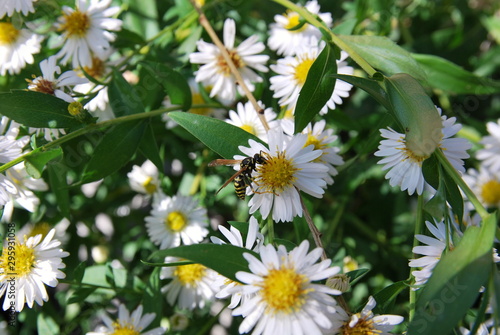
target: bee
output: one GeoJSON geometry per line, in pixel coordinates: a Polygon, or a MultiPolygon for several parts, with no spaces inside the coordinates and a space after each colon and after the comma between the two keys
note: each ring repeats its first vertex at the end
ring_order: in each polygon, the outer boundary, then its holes
{"type": "Polygon", "coordinates": [[[252,157],[247,157],[242,160],[221,159],[217,159],[209,163],[208,166],[213,167],[213,166],[228,165],[240,164],[240,169],[223,184],[216,193],[218,193],[231,182],[234,181],[233,183],[235,190],[236,194],[241,200],[245,200],[247,186],[251,186],[252,176],[252,172],[256,170],[256,164],[266,164],[266,159],[259,153],[252,157]]]}

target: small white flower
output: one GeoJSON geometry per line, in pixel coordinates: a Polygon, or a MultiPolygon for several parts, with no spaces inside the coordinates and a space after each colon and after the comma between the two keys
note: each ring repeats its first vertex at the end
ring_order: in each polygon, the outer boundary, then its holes
{"type": "Polygon", "coordinates": [[[151,161],[147,160],[140,166],[134,165],[131,172],[128,173],[129,183],[132,189],[137,192],[151,195],[158,191],[160,184],[158,179],[159,173],[157,168],[151,161]]]}
{"type": "MultiPolygon", "coordinates": [[[[285,107],[294,111],[298,100],[299,94],[305,82],[310,69],[312,65],[319,55],[325,44],[323,42],[316,44],[301,47],[295,56],[289,56],[278,60],[276,65],[271,65],[271,68],[277,75],[270,78],[271,85],[270,87],[274,92],[273,97],[278,98],[280,106],[285,107]]],[[[340,80],[336,80],[335,87],[330,98],[320,112],[321,115],[327,114],[328,108],[334,110],[338,104],[342,104],[342,98],[348,97],[352,85],[340,80]]],[[[340,60],[337,60],[337,73],[342,74],[353,74],[353,68],[344,63],[349,54],[342,51],[340,60]]]]}
{"type": "Polygon", "coordinates": [[[55,55],[59,58],[62,57],[61,63],[66,65],[71,58],[72,60],[72,67],[77,68],[87,66],[92,66],[92,55],[101,59],[105,59],[107,51],[111,47],[110,42],[114,41],[115,35],[109,31],[117,31],[121,29],[122,21],[111,17],[119,13],[120,7],[109,7],[112,0],[76,0],[76,10],[67,6],[63,6],[63,14],[58,20],[56,28],[63,33],[56,47],[62,46],[61,50],[55,55]]]}
{"type": "Polygon", "coordinates": [[[49,299],[44,285],[55,287],[58,283],[57,279],[65,278],[65,274],[58,269],[66,268],[61,258],[69,256],[68,253],[59,248],[60,242],[53,238],[56,230],[51,230],[43,240],[41,234],[29,238],[23,243],[21,243],[13,237],[8,234],[0,259],[0,296],[5,294],[3,309],[7,310],[12,307],[19,312],[24,308],[25,301],[29,308],[32,308],[35,301],[40,306],[49,299]],[[15,261],[14,265],[9,259],[9,251],[14,250],[15,256],[15,261]]]}
{"type": "Polygon", "coordinates": [[[497,123],[493,122],[487,122],[487,130],[490,135],[483,137],[481,142],[484,146],[484,148],[479,150],[476,155],[476,158],[483,161],[483,164],[488,167],[494,172],[500,172],[500,119],[498,119],[497,123]]]}
{"type": "Polygon", "coordinates": [[[394,328],[394,326],[403,322],[404,318],[397,315],[374,315],[372,310],[376,305],[376,301],[371,295],[367,303],[360,313],[349,316],[343,310],[339,310],[341,325],[336,333],[345,334],[367,334],[390,335],[390,331],[394,328]]]}
{"type": "MultiPolygon", "coordinates": [[[[295,55],[304,45],[310,45],[314,43],[310,39],[320,40],[322,35],[318,28],[307,23],[303,24],[300,28],[292,29],[299,25],[300,21],[300,16],[295,12],[289,11],[282,15],[277,15],[274,17],[275,23],[270,24],[270,36],[268,42],[269,49],[276,51],[278,55],[289,56],[295,55]]],[[[320,7],[317,1],[313,0],[306,3],[304,7],[311,13],[319,16],[320,19],[330,28],[332,24],[332,18],[330,13],[320,13],[320,7]]]]}
{"type": "MultiPolygon", "coordinates": [[[[384,164],[382,170],[389,170],[385,177],[389,182],[391,186],[399,186],[403,192],[407,189],[409,196],[416,192],[420,195],[423,191],[425,182],[422,170],[423,161],[430,157],[416,154],[407,147],[405,139],[405,134],[400,134],[389,127],[389,130],[381,129],[381,136],[386,139],[381,141],[377,151],[374,155],[378,157],[384,157],[377,164],[384,164]]],[[[463,159],[468,158],[467,150],[471,148],[470,142],[463,138],[451,138],[462,128],[461,124],[455,124],[456,117],[448,118],[445,115],[441,116],[443,128],[442,129],[442,138],[439,145],[446,157],[457,171],[461,173],[465,172],[463,159]]],[[[437,108],[439,113],[441,114],[441,109],[437,108]]]]}
{"type": "Polygon", "coordinates": [[[39,52],[41,48],[41,43],[43,37],[33,33],[26,29],[16,29],[11,22],[0,22],[0,75],[4,76],[7,72],[12,75],[17,74],[28,64],[33,64],[34,60],[33,55],[39,52]]]}
{"type": "MultiPolygon", "coordinates": [[[[212,285],[216,272],[200,264],[190,264],[188,265],[181,265],[177,266],[163,267],[160,276],[161,279],[172,279],[171,282],[162,288],[162,292],[166,294],[167,302],[172,306],[176,306],[182,309],[186,309],[203,308],[207,302],[214,299],[214,293],[212,285]]],[[[167,257],[164,263],[169,263],[182,261],[183,260],[175,257],[167,257]]]]}
{"type": "MultiPolygon", "coordinates": [[[[263,218],[267,218],[272,211],[272,217],[274,221],[292,221],[295,216],[302,216],[302,209],[299,190],[320,199],[324,193],[329,168],[325,164],[313,162],[324,153],[320,150],[315,150],[312,145],[305,147],[308,135],[302,134],[297,134],[290,138],[283,133],[281,129],[273,129],[268,132],[269,149],[263,145],[249,139],[249,148],[240,146],[239,150],[249,157],[260,153],[266,161],[265,164],[257,165],[257,170],[253,175],[252,189],[255,193],[249,203],[251,215],[259,209],[263,218]]],[[[242,159],[242,156],[235,156],[235,159],[242,159]]]]}
{"type": "MultiPolygon", "coordinates": [[[[236,81],[220,51],[214,44],[209,43],[199,40],[197,44],[199,52],[190,54],[190,62],[194,64],[203,64],[196,73],[196,81],[201,82],[206,86],[212,86],[210,97],[217,96],[222,99],[231,101],[235,99],[236,95],[236,81]]],[[[258,37],[254,34],[235,47],[235,37],[236,31],[234,19],[226,19],[224,24],[223,41],[226,48],[232,60],[250,91],[254,91],[254,83],[262,82],[262,78],[253,71],[267,72],[268,68],[264,65],[268,60],[270,56],[258,54],[265,50],[264,44],[257,41],[258,37]]],[[[244,94],[239,87],[238,87],[240,94],[244,94]]]]}
{"type": "MultiPolygon", "coordinates": [[[[244,104],[243,105],[240,101],[237,105],[237,112],[230,110],[229,113],[229,119],[226,119],[226,122],[235,126],[239,127],[263,140],[265,142],[267,142],[267,132],[258,116],[258,115],[253,106],[249,101],[244,104]]],[[[259,101],[258,103],[261,108],[264,109],[264,116],[270,128],[273,128],[275,123],[276,113],[274,113],[270,107],[266,109],[264,105],[259,101]]]]}
{"type": "Polygon", "coordinates": [[[118,314],[118,319],[116,320],[111,319],[108,315],[104,314],[102,318],[106,326],[100,326],[96,332],[88,332],[87,335],[96,335],[119,334],[149,335],[162,335],[167,331],[163,328],[161,326],[145,332],[142,331],[148,327],[155,318],[156,313],[148,313],[143,315],[143,306],[139,305],[131,314],[125,306],[124,304],[120,304],[118,314]]]}
{"type": "Polygon", "coordinates": [[[478,170],[472,169],[468,169],[466,174],[462,178],[468,185],[484,206],[491,208],[500,208],[500,171],[494,172],[483,163],[478,170]]]}
{"type": "Polygon", "coordinates": [[[37,0],[2,0],[0,3],[0,20],[6,15],[11,18],[14,12],[22,13],[25,17],[29,13],[34,11],[33,2],[37,0]]]}
{"type": "Polygon", "coordinates": [[[171,248],[181,245],[181,240],[184,245],[195,244],[201,242],[208,233],[207,227],[208,221],[206,209],[200,206],[197,200],[191,197],[178,195],[171,197],[159,194],[153,203],[152,215],[145,218],[147,230],[150,238],[161,249],[171,248]]]}
{"type": "Polygon", "coordinates": [[[336,311],[336,300],[330,295],[339,295],[340,291],[329,288],[325,285],[314,283],[328,278],[340,272],[340,267],[330,267],[331,261],[325,260],[317,263],[322,253],[322,248],[317,248],[308,253],[309,244],[307,241],[303,241],[300,245],[288,253],[284,246],[280,245],[277,250],[271,245],[267,245],[260,248],[260,260],[250,254],[245,253],[244,257],[249,263],[250,272],[237,272],[236,277],[245,285],[241,285],[242,295],[255,295],[244,302],[233,311],[233,315],[241,315],[244,319],[239,328],[239,333],[247,333],[253,328],[252,334],[322,334],[323,330],[329,329],[332,325],[331,319],[336,311]]]}

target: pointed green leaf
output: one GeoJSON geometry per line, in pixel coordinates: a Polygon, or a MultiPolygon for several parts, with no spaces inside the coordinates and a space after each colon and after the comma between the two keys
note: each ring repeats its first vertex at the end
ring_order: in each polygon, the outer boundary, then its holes
{"type": "Polygon", "coordinates": [[[85,301],[88,297],[90,295],[96,291],[97,287],[79,287],[76,291],[72,293],[67,302],[67,304],[78,303],[85,301]]]}
{"type": "Polygon", "coordinates": [[[49,177],[49,181],[50,189],[55,195],[57,202],[57,206],[60,212],[64,217],[69,218],[70,214],[70,205],[69,190],[66,177],[67,175],[68,167],[60,162],[55,162],[53,161],[47,165],[47,169],[49,177]]]}
{"type": "Polygon", "coordinates": [[[39,128],[67,128],[80,127],[81,123],[68,113],[68,102],[51,95],[32,91],[13,91],[10,93],[0,93],[0,113],[5,116],[25,126],[39,128]]]}
{"type": "Polygon", "coordinates": [[[494,214],[490,214],[483,222],[481,227],[469,226],[456,248],[444,255],[434,269],[431,277],[426,284],[417,301],[415,317],[409,326],[408,334],[417,334],[436,335],[449,334],[453,328],[464,315],[477,298],[481,286],[485,285],[493,267],[492,248],[496,224],[496,218],[494,214]]]}
{"type": "Polygon", "coordinates": [[[135,88],[129,84],[117,69],[113,69],[113,78],[108,87],[109,102],[116,117],[140,113],[145,111],[143,104],[135,88]]]}
{"type": "Polygon", "coordinates": [[[301,132],[319,111],[324,107],[331,96],[335,86],[336,79],[331,76],[337,73],[337,66],[335,54],[335,50],[328,44],[327,44],[309,69],[306,80],[300,92],[295,110],[295,133],[301,132]]]}
{"type": "Polygon", "coordinates": [[[37,149],[33,151],[30,155],[26,157],[25,162],[26,166],[26,170],[33,178],[37,179],[41,178],[42,173],[44,169],[48,162],[62,155],[62,149],[59,147],[45,151],[37,149]]]}
{"type": "Polygon", "coordinates": [[[100,141],[95,148],[93,153],[85,169],[81,183],[87,183],[92,182],[103,178],[116,171],[123,166],[132,158],[138,147],[146,127],[146,121],[138,122],[127,122],[111,128],[105,133],[100,141]]]}
{"type": "Polygon", "coordinates": [[[260,139],[240,128],[229,124],[220,120],[196,114],[181,112],[172,112],[167,114],[175,121],[197,138],[210,149],[217,153],[222,157],[228,159],[232,159],[234,155],[241,154],[238,148],[239,145],[248,146],[248,141],[252,139],[258,142],[263,143],[260,139]]]}
{"type": "Polygon", "coordinates": [[[371,270],[366,268],[362,268],[360,269],[354,270],[346,273],[346,274],[349,278],[349,281],[350,285],[354,285],[357,282],[363,277],[371,270]]]}
{"type": "Polygon", "coordinates": [[[143,293],[143,297],[144,313],[156,313],[156,317],[150,326],[152,328],[159,325],[162,317],[161,313],[156,312],[162,310],[164,296],[161,291],[161,287],[160,276],[161,268],[158,267],[153,269],[152,273],[149,276],[149,280],[147,283],[143,293]]]}
{"type": "Polygon", "coordinates": [[[372,96],[372,97],[389,111],[391,110],[391,105],[386,92],[377,80],[354,76],[338,74],[334,74],[333,77],[340,79],[353,85],[358,88],[362,89],[372,96]]]}
{"type": "Polygon", "coordinates": [[[158,147],[157,142],[150,122],[146,127],[144,135],[140,143],[139,149],[143,155],[153,163],[158,169],[161,173],[164,170],[163,161],[160,156],[158,147]]]}
{"type": "Polygon", "coordinates": [[[419,65],[412,57],[410,53],[396,44],[387,37],[379,36],[371,36],[339,35],[339,37],[355,51],[373,67],[379,70],[388,76],[400,73],[406,73],[422,82],[426,81],[426,74],[419,65]]]}
{"type": "Polygon", "coordinates": [[[243,253],[250,253],[257,257],[259,256],[254,252],[247,249],[225,244],[221,245],[213,244],[199,244],[195,245],[182,246],[170,249],[161,250],[154,253],[150,258],[158,259],[162,259],[168,256],[180,257],[203,265],[216,271],[220,274],[234,281],[238,281],[235,276],[236,272],[241,271],[249,272],[248,263],[243,257],[243,253]]]}
{"type": "Polygon", "coordinates": [[[408,288],[408,284],[404,281],[399,281],[388,286],[383,289],[375,294],[373,296],[377,304],[374,310],[377,314],[385,314],[388,312],[389,308],[400,293],[408,288]]]}

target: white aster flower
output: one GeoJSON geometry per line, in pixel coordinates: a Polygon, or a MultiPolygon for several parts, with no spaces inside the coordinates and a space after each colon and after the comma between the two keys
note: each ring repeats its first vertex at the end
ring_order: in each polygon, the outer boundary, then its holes
{"type": "Polygon", "coordinates": [[[394,328],[394,326],[403,322],[404,318],[397,315],[375,315],[372,311],[376,304],[375,300],[371,295],[367,303],[360,313],[349,316],[343,310],[339,310],[340,317],[340,321],[342,324],[334,334],[367,334],[390,335],[390,331],[394,328]]]}
{"type": "MultiPolygon", "coordinates": [[[[405,139],[405,134],[400,134],[389,127],[389,130],[381,129],[381,136],[386,139],[381,141],[377,151],[374,155],[378,157],[384,157],[377,164],[386,164],[381,168],[384,170],[390,169],[385,177],[389,182],[391,186],[399,186],[403,192],[407,189],[409,196],[416,192],[420,195],[423,191],[425,182],[422,170],[422,163],[430,156],[424,156],[414,153],[407,147],[405,139]]],[[[468,158],[467,150],[471,148],[470,142],[463,138],[451,138],[462,128],[461,124],[455,124],[456,117],[448,118],[445,115],[441,116],[443,128],[442,129],[442,138],[438,146],[455,169],[461,173],[465,172],[463,159],[468,158]]],[[[441,114],[441,109],[437,108],[439,113],[441,114]]]]}
{"type": "Polygon", "coordinates": [[[253,328],[252,334],[320,334],[333,325],[331,320],[336,311],[336,300],[330,295],[339,295],[340,291],[332,289],[325,285],[313,283],[332,277],[340,271],[340,267],[330,267],[331,261],[325,260],[317,263],[322,253],[322,248],[317,248],[308,253],[309,244],[307,241],[303,241],[300,245],[288,253],[284,246],[280,245],[277,250],[271,245],[267,245],[260,248],[260,260],[250,254],[245,253],[244,257],[249,263],[250,273],[237,271],[236,276],[244,285],[241,286],[242,294],[254,296],[244,302],[233,311],[233,315],[241,315],[244,319],[239,328],[239,333],[247,333],[253,328]]]}
{"type": "Polygon", "coordinates": [[[147,328],[155,318],[156,314],[154,313],[148,313],[143,315],[143,306],[139,305],[131,314],[123,304],[120,304],[118,312],[118,319],[116,320],[111,319],[108,315],[104,314],[102,318],[106,326],[100,326],[96,332],[88,332],[87,335],[127,334],[134,335],[163,335],[166,331],[163,327],[158,327],[145,332],[142,331],[147,328]]]}
{"type": "MultiPolygon", "coordinates": [[[[200,264],[194,264],[163,267],[159,277],[162,279],[172,279],[171,282],[162,288],[162,293],[166,293],[167,302],[172,306],[176,306],[182,309],[187,309],[191,310],[197,308],[202,308],[210,301],[214,300],[214,293],[212,285],[216,272],[200,264]]],[[[166,257],[165,263],[179,262],[185,260],[174,257],[166,257]]]]}
{"type": "Polygon", "coordinates": [[[131,172],[128,173],[129,183],[132,189],[137,192],[151,195],[158,191],[160,185],[158,177],[159,176],[159,172],[156,166],[149,160],[147,160],[140,166],[134,165],[131,172]]]}
{"type": "Polygon", "coordinates": [[[500,171],[494,172],[483,163],[480,167],[478,171],[474,169],[468,169],[466,174],[462,178],[468,185],[484,206],[491,208],[500,208],[500,171]]]}
{"type": "MultiPolygon", "coordinates": [[[[298,100],[299,94],[305,82],[310,69],[312,65],[319,55],[325,44],[321,43],[302,47],[295,56],[289,56],[278,60],[276,65],[271,65],[271,68],[277,75],[270,78],[271,85],[270,87],[274,92],[273,98],[279,98],[279,102],[280,106],[285,107],[294,111],[298,100]]],[[[320,112],[321,115],[327,114],[328,108],[334,110],[338,104],[342,104],[342,98],[348,97],[352,85],[340,80],[336,80],[334,89],[330,98],[320,112]]],[[[347,52],[341,51],[341,60],[337,60],[337,73],[353,75],[353,68],[347,65],[345,60],[348,56],[347,52]]]]}
{"type": "Polygon", "coordinates": [[[28,64],[33,64],[34,60],[33,55],[39,52],[41,48],[41,43],[43,37],[33,33],[26,29],[16,29],[11,22],[0,22],[0,75],[4,76],[7,72],[12,75],[17,74],[28,64]]]}
{"type": "Polygon", "coordinates": [[[488,167],[495,172],[500,172],[500,119],[498,119],[497,123],[493,122],[487,122],[487,130],[490,135],[483,137],[481,142],[484,146],[484,148],[479,150],[476,155],[476,158],[483,161],[483,164],[488,167]]]}
{"type": "Polygon", "coordinates": [[[163,195],[157,197],[153,203],[152,215],[145,218],[147,230],[151,240],[162,249],[175,247],[181,244],[188,245],[195,244],[201,242],[208,233],[207,227],[208,221],[206,209],[200,206],[197,200],[188,196],[177,195],[172,197],[163,195]]]}
{"type": "MultiPolygon", "coordinates": [[[[219,231],[223,234],[231,245],[237,246],[258,252],[264,240],[264,236],[258,231],[259,227],[258,221],[253,217],[250,217],[247,236],[245,241],[245,243],[239,230],[232,226],[231,226],[229,230],[223,226],[218,227],[219,231]]],[[[218,292],[215,296],[216,298],[223,299],[231,296],[231,301],[228,308],[234,309],[239,303],[253,296],[243,296],[241,291],[239,289],[239,284],[231,280],[224,276],[217,274],[213,283],[214,291],[218,292]]],[[[210,238],[213,243],[218,244],[226,244],[225,241],[217,237],[211,236],[210,238]]]]}
{"type": "MultiPolygon", "coordinates": [[[[209,43],[199,40],[197,44],[199,52],[190,54],[190,62],[194,64],[203,64],[196,73],[196,82],[201,82],[206,86],[212,86],[210,97],[217,96],[222,99],[231,101],[235,99],[236,95],[236,81],[220,51],[214,44],[209,43]]],[[[255,88],[253,83],[259,83],[263,80],[254,70],[262,72],[268,72],[268,68],[264,65],[268,60],[270,56],[258,54],[265,50],[264,44],[258,41],[258,37],[254,34],[235,47],[235,37],[236,31],[234,19],[226,19],[224,24],[223,41],[226,48],[232,60],[250,91],[254,91],[255,88]]],[[[240,94],[243,94],[240,87],[238,87],[240,94]]]]}
{"type": "Polygon", "coordinates": [[[92,55],[104,60],[107,52],[111,47],[110,42],[114,41],[115,35],[109,31],[117,31],[121,29],[122,21],[111,17],[119,13],[120,7],[109,7],[112,0],[76,0],[76,10],[67,6],[63,6],[63,14],[58,20],[56,28],[63,33],[57,46],[62,46],[61,50],[56,54],[57,58],[62,57],[61,63],[66,65],[71,58],[72,60],[72,67],[77,68],[87,66],[92,66],[92,55]]]}
{"type": "MultiPolygon", "coordinates": [[[[313,162],[324,153],[320,150],[315,150],[312,145],[305,147],[308,135],[298,134],[290,138],[283,133],[281,129],[271,129],[268,134],[269,144],[269,149],[263,145],[252,140],[249,141],[250,148],[240,146],[239,150],[247,156],[252,157],[256,154],[261,154],[265,160],[265,164],[257,165],[257,169],[253,174],[252,188],[255,193],[249,203],[251,215],[259,209],[264,219],[272,212],[273,221],[292,221],[295,216],[302,216],[302,209],[299,191],[302,191],[317,198],[322,198],[329,168],[325,164],[313,162]]],[[[235,159],[242,159],[242,156],[235,156],[235,159]]]]}
{"type": "MultiPolygon", "coordinates": [[[[226,119],[226,122],[233,125],[238,127],[256,136],[261,139],[265,142],[267,142],[267,132],[258,116],[258,115],[253,106],[249,101],[244,104],[243,105],[240,101],[237,105],[237,112],[230,110],[229,113],[229,119],[226,119]]],[[[266,109],[264,105],[259,100],[258,104],[264,111],[264,116],[270,128],[274,127],[276,123],[275,119],[277,114],[273,112],[271,108],[266,109]]]]}
{"type": "Polygon", "coordinates": [[[32,308],[35,301],[39,306],[48,300],[48,295],[44,285],[55,287],[58,283],[57,279],[65,278],[65,274],[58,269],[66,268],[61,258],[69,256],[68,253],[59,248],[60,242],[53,238],[56,230],[51,230],[43,240],[41,234],[27,239],[24,243],[20,243],[15,237],[11,237],[9,233],[6,234],[7,237],[0,260],[0,296],[5,294],[3,309],[6,310],[12,308],[19,312],[24,308],[25,301],[29,308],[32,308]],[[15,254],[15,263],[9,261],[9,251],[11,256],[13,250],[15,254]]]}
{"type": "Polygon", "coordinates": [[[34,11],[33,2],[37,0],[0,0],[0,20],[6,15],[11,18],[14,12],[22,13],[25,17],[29,13],[34,11]]]}
{"type": "MultiPolygon", "coordinates": [[[[316,41],[321,39],[322,35],[318,28],[306,23],[297,28],[301,22],[299,14],[293,11],[289,11],[282,15],[275,15],[274,20],[276,21],[270,25],[270,36],[268,40],[268,45],[270,49],[276,51],[278,55],[289,56],[295,55],[304,45],[310,45],[315,43],[312,39],[316,41]]],[[[319,16],[320,19],[330,28],[332,24],[332,18],[330,13],[320,13],[320,7],[317,1],[313,0],[306,3],[304,7],[311,13],[319,16]]]]}

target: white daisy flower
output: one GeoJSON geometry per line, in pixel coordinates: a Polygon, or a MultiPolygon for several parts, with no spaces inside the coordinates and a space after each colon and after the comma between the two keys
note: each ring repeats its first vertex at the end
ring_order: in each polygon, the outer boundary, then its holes
{"type": "Polygon", "coordinates": [[[330,267],[331,261],[325,260],[317,263],[322,253],[322,248],[317,248],[308,253],[309,241],[303,241],[300,245],[288,253],[284,246],[280,245],[277,250],[271,245],[267,245],[260,248],[260,260],[252,255],[245,253],[244,257],[249,263],[250,273],[237,271],[236,276],[244,285],[241,286],[242,294],[255,296],[245,301],[233,311],[233,315],[241,315],[244,319],[239,328],[239,333],[247,333],[253,328],[252,334],[322,334],[323,330],[329,329],[332,325],[331,319],[336,311],[336,300],[330,295],[339,295],[340,291],[330,288],[325,285],[314,283],[335,275],[340,271],[340,267],[330,267]]]}
{"type": "MultiPolygon", "coordinates": [[[[278,55],[289,56],[295,55],[300,50],[303,45],[310,45],[314,43],[310,39],[320,40],[322,35],[318,28],[306,23],[295,29],[300,23],[300,17],[298,13],[291,11],[289,11],[282,15],[277,15],[274,17],[275,23],[270,24],[270,36],[268,40],[268,45],[270,49],[276,51],[278,55]]],[[[317,1],[313,0],[306,3],[304,7],[311,13],[319,16],[320,19],[330,28],[332,24],[332,18],[330,13],[320,13],[320,7],[317,1]]]]}
{"type": "MultiPolygon", "coordinates": [[[[316,44],[301,47],[295,56],[289,56],[278,60],[276,65],[271,65],[271,68],[277,75],[270,78],[271,85],[270,87],[274,92],[273,98],[279,98],[279,106],[286,107],[294,111],[298,100],[299,94],[306,80],[309,71],[312,65],[319,55],[325,44],[323,42],[316,44]]],[[[321,115],[327,114],[328,108],[334,110],[338,104],[342,104],[342,98],[348,97],[352,85],[340,80],[336,80],[334,90],[330,98],[320,112],[321,115]]],[[[348,66],[345,60],[348,56],[347,52],[341,51],[341,60],[337,60],[337,73],[353,75],[354,68],[348,66]]]]}
{"type": "Polygon", "coordinates": [[[172,197],[162,195],[157,197],[153,203],[152,215],[145,218],[148,233],[151,240],[162,249],[177,247],[181,244],[188,245],[200,243],[208,233],[208,221],[206,209],[200,206],[197,200],[188,196],[177,195],[172,197]]]}
{"type": "Polygon", "coordinates": [[[37,0],[2,0],[0,3],[0,20],[6,15],[11,18],[14,12],[22,13],[25,17],[29,13],[34,11],[33,2],[37,0]]]}
{"type": "Polygon", "coordinates": [[[96,332],[88,332],[87,335],[104,335],[111,334],[156,335],[163,335],[166,331],[163,327],[158,327],[145,332],[142,331],[147,328],[155,318],[156,313],[148,313],[143,315],[143,306],[139,305],[131,314],[123,304],[120,304],[118,312],[118,319],[114,320],[105,314],[101,317],[106,326],[100,326],[96,332]]]}
{"type": "Polygon", "coordinates": [[[474,169],[468,169],[466,174],[462,178],[468,185],[484,206],[491,208],[500,208],[500,171],[494,172],[483,163],[478,171],[474,169]]]}
{"type": "MultiPolygon", "coordinates": [[[[329,168],[325,164],[313,162],[324,153],[320,150],[315,150],[312,145],[305,147],[308,135],[302,134],[297,134],[290,138],[283,133],[281,129],[271,129],[268,134],[269,144],[269,149],[263,145],[252,140],[249,141],[250,148],[240,146],[239,150],[248,157],[252,157],[256,154],[261,154],[266,161],[265,164],[258,165],[253,175],[252,189],[255,193],[249,203],[251,215],[259,209],[264,219],[268,217],[272,209],[272,217],[274,221],[292,221],[295,216],[302,216],[302,209],[299,190],[320,199],[324,193],[329,168]]],[[[235,156],[235,159],[243,159],[243,156],[235,156]]]]}
{"type": "MultiPolygon", "coordinates": [[[[210,97],[218,96],[222,99],[231,101],[235,99],[236,95],[236,81],[230,70],[219,49],[213,44],[201,40],[197,42],[197,47],[199,51],[190,55],[190,62],[194,64],[203,64],[196,73],[196,82],[201,82],[206,86],[212,86],[210,97]]],[[[223,37],[224,44],[233,62],[240,73],[246,85],[251,92],[255,89],[253,83],[261,83],[263,80],[254,70],[267,73],[268,69],[264,64],[268,61],[269,56],[258,54],[264,51],[265,47],[263,43],[257,41],[258,37],[253,35],[242,42],[239,46],[235,47],[235,37],[236,31],[234,19],[225,19],[223,37]]],[[[238,87],[239,94],[243,94],[243,91],[238,87]]]]}
{"type": "Polygon", "coordinates": [[[28,64],[33,64],[34,60],[33,55],[40,52],[43,37],[33,33],[26,29],[17,30],[11,22],[0,22],[0,75],[4,76],[7,73],[12,74],[17,74],[28,64]]]}
{"type": "Polygon", "coordinates": [[[132,189],[137,192],[151,195],[158,191],[160,185],[158,177],[159,177],[159,172],[156,166],[149,160],[147,160],[140,166],[134,165],[131,172],[128,173],[129,183],[132,189]]]}
{"type": "MultiPolygon", "coordinates": [[[[267,132],[258,116],[258,115],[253,106],[249,101],[244,104],[243,105],[240,101],[237,105],[237,112],[230,110],[229,113],[229,119],[226,119],[226,122],[235,126],[239,127],[263,140],[265,142],[267,142],[267,132]]],[[[276,123],[275,119],[277,114],[273,112],[271,108],[265,108],[262,102],[258,101],[259,106],[264,110],[264,116],[270,128],[274,127],[276,123]]]]}
{"type": "Polygon", "coordinates": [[[61,258],[69,256],[68,253],[59,248],[60,242],[53,238],[56,230],[51,230],[43,240],[41,234],[29,238],[22,244],[8,233],[0,261],[0,296],[5,294],[3,309],[6,310],[12,308],[19,312],[24,308],[25,301],[29,308],[33,308],[33,302],[41,305],[49,299],[44,285],[55,287],[58,283],[57,279],[65,278],[65,274],[58,269],[66,268],[61,258]],[[15,257],[15,264],[8,257],[14,253],[15,257]]]}
{"type": "MultiPolygon", "coordinates": [[[[224,235],[230,244],[236,246],[257,252],[258,252],[264,240],[264,236],[259,231],[259,225],[257,220],[251,215],[249,222],[247,238],[246,237],[245,243],[239,230],[232,226],[231,226],[229,230],[223,226],[218,227],[219,231],[224,235]]],[[[240,302],[250,298],[249,296],[243,296],[239,288],[239,283],[233,281],[224,276],[217,274],[213,283],[214,291],[218,292],[215,296],[216,298],[223,299],[231,296],[231,301],[227,308],[234,309],[240,302]]],[[[226,244],[225,241],[217,237],[211,236],[210,238],[213,243],[218,244],[226,244]]]]}
{"type": "MultiPolygon", "coordinates": [[[[387,139],[381,141],[377,151],[374,155],[378,157],[384,157],[377,164],[386,164],[381,168],[384,170],[390,169],[385,177],[389,182],[391,186],[400,186],[402,191],[407,190],[410,196],[416,191],[420,196],[423,191],[425,182],[422,170],[423,161],[430,157],[416,154],[407,147],[405,139],[405,134],[400,134],[389,127],[389,130],[381,129],[381,136],[387,139]]],[[[471,148],[470,142],[463,138],[451,138],[462,128],[461,124],[455,124],[456,117],[448,118],[445,115],[441,116],[443,128],[442,129],[442,138],[439,145],[446,157],[457,171],[461,173],[465,172],[463,159],[470,157],[466,151],[471,148]]],[[[442,109],[437,108],[440,114],[442,109]]]]}
{"type": "Polygon", "coordinates": [[[483,137],[481,142],[484,146],[484,148],[479,150],[476,155],[476,158],[483,161],[483,164],[488,167],[495,172],[500,172],[500,119],[498,118],[497,123],[493,122],[487,122],[487,130],[490,135],[483,137]]]}
{"type": "Polygon", "coordinates": [[[372,311],[376,305],[376,301],[371,295],[367,303],[361,312],[350,316],[342,310],[339,310],[340,320],[342,324],[335,333],[342,334],[368,334],[389,335],[395,325],[400,324],[404,319],[403,317],[396,315],[375,315],[372,311]]]}
{"type": "MultiPolygon", "coordinates": [[[[192,310],[196,308],[202,308],[210,301],[214,299],[214,292],[212,286],[213,281],[215,278],[216,272],[200,264],[194,264],[175,266],[163,267],[159,277],[162,279],[172,279],[171,282],[162,288],[162,293],[166,293],[167,302],[172,306],[176,306],[182,309],[187,309],[192,310]]],[[[174,257],[167,257],[165,263],[179,262],[184,260],[174,257]]]]}
{"type": "Polygon", "coordinates": [[[71,58],[72,60],[72,68],[77,68],[87,66],[92,66],[92,55],[105,60],[106,53],[110,47],[110,42],[114,41],[115,35],[109,31],[117,31],[121,29],[122,21],[111,17],[119,13],[120,7],[109,7],[112,0],[91,0],[89,5],[89,0],[76,0],[76,10],[65,5],[63,8],[63,14],[58,20],[56,28],[63,33],[56,47],[62,47],[60,51],[55,55],[59,58],[62,57],[61,63],[66,65],[71,58]]]}

